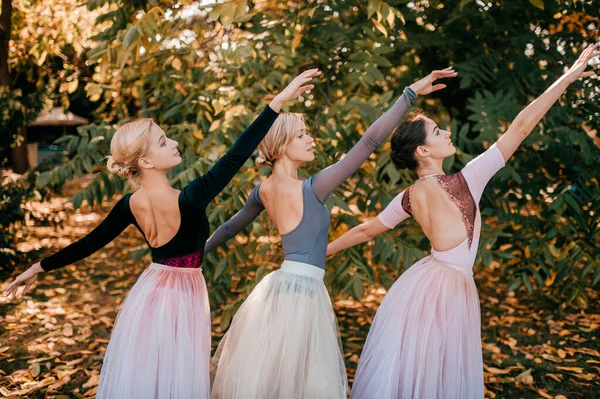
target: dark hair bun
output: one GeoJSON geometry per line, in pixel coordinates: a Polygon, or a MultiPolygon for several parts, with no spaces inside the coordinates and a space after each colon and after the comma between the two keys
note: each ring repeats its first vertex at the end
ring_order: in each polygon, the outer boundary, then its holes
{"type": "Polygon", "coordinates": [[[392,150],[390,156],[393,162],[398,169],[406,169],[408,166],[404,160],[402,159],[398,153],[392,150]]]}
{"type": "Polygon", "coordinates": [[[416,149],[420,146],[425,144],[426,135],[425,116],[418,114],[400,124],[393,134],[391,141],[391,158],[398,169],[408,169],[414,171],[418,168],[419,164],[415,154],[416,149]]]}

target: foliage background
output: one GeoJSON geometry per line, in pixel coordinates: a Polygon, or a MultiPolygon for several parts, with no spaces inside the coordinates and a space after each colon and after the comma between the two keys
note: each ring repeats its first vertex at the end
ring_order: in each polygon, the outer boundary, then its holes
{"type": "MultiPolygon", "coordinates": [[[[455,171],[497,139],[520,110],[550,85],[575,58],[580,48],[598,39],[598,10],[591,1],[525,2],[437,1],[408,2],[358,1],[317,2],[235,1],[220,3],[141,1],[121,3],[97,0],[86,3],[89,10],[100,11],[97,22],[103,27],[93,38],[95,45],[86,55],[96,68],[85,89],[91,100],[102,102],[96,117],[103,122],[81,128],[79,136],[59,140],[71,153],[70,161],[38,177],[39,186],[59,186],[73,176],[93,171],[107,153],[113,125],[141,116],[154,118],[182,145],[184,162],[171,173],[172,182],[180,188],[211,166],[269,99],[303,68],[319,66],[325,73],[311,94],[289,109],[306,113],[311,133],[318,139],[318,160],[306,168],[307,175],[339,159],[406,86],[432,70],[454,65],[460,78],[437,95],[421,100],[418,106],[450,128],[461,151],[444,165],[448,172],[455,171]]],[[[593,141],[598,128],[598,81],[591,79],[570,88],[489,187],[481,204],[486,223],[478,260],[486,267],[494,260],[501,261],[512,281],[509,288],[552,286],[557,300],[577,301],[577,306],[587,306],[586,287],[595,287],[600,279],[599,212],[597,172],[600,168],[600,151],[593,141]]],[[[400,272],[428,251],[428,243],[414,224],[408,223],[370,244],[349,250],[336,259],[328,281],[333,293],[346,293],[361,299],[364,283],[390,285],[400,272]]],[[[207,256],[208,272],[213,284],[213,303],[226,306],[232,299],[230,287],[247,293],[260,277],[281,261],[282,249],[273,245],[273,231],[263,215],[246,234],[230,245],[232,250],[207,256]]],[[[332,197],[328,204],[335,215],[332,236],[377,213],[398,193],[412,182],[412,175],[395,170],[389,159],[387,145],[332,197]]],[[[240,208],[254,182],[268,171],[259,172],[249,164],[215,202],[208,216],[215,227],[240,208]]],[[[84,200],[93,205],[127,188],[102,169],[92,184],[71,198],[76,209],[84,200]]],[[[226,307],[226,314],[231,314],[236,305],[226,307]]]]}

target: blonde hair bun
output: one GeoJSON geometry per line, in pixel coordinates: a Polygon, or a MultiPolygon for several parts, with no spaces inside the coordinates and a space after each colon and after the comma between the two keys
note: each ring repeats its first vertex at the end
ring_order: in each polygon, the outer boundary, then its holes
{"type": "Polygon", "coordinates": [[[138,188],[141,174],[138,164],[139,159],[146,155],[148,150],[149,144],[150,128],[153,123],[152,119],[147,118],[143,118],[125,124],[116,131],[111,140],[110,147],[111,154],[107,157],[107,169],[111,172],[123,178],[128,178],[134,187],[138,188]]]}
{"type": "Polygon", "coordinates": [[[110,172],[119,176],[123,178],[127,178],[131,177],[132,173],[132,169],[130,166],[120,163],[115,160],[113,156],[109,155],[107,158],[107,168],[110,172]]]}

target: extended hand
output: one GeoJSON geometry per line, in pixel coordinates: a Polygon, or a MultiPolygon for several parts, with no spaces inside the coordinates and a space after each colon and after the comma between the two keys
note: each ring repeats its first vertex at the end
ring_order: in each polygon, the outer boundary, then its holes
{"type": "Polygon", "coordinates": [[[581,53],[579,57],[567,72],[566,74],[571,82],[573,82],[576,80],[595,75],[595,71],[585,71],[588,65],[588,62],[594,57],[600,55],[600,51],[597,51],[598,45],[596,44],[591,44],[581,53]]]}
{"type": "Polygon", "coordinates": [[[437,79],[446,78],[456,77],[458,73],[453,70],[453,67],[449,67],[442,70],[436,70],[430,73],[429,75],[413,84],[409,87],[418,95],[424,95],[444,88],[447,86],[444,84],[433,84],[437,79]]]}
{"type": "Polygon", "coordinates": [[[271,108],[278,113],[284,103],[295,99],[305,92],[314,88],[314,84],[307,84],[315,77],[320,75],[322,73],[316,68],[305,71],[292,80],[292,82],[280,93],[279,93],[271,103],[271,108]]]}
{"type": "Polygon", "coordinates": [[[12,300],[16,297],[19,286],[24,283],[25,286],[22,292],[22,295],[26,294],[29,290],[31,286],[37,279],[39,273],[42,269],[38,262],[31,267],[27,270],[19,275],[16,279],[3,289],[3,293],[5,297],[10,297],[12,294],[12,300]]]}

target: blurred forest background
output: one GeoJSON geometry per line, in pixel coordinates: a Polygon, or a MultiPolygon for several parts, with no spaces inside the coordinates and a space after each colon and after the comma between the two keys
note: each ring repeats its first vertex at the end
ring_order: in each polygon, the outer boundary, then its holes
{"type": "MultiPolygon", "coordinates": [[[[313,90],[284,110],[305,113],[310,134],[316,138],[318,159],[305,169],[307,176],[341,158],[367,128],[411,83],[434,70],[453,65],[460,75],[444,89],[414,104],[452,132],[458,153],[444,164],[447,173],[456,171],[496,140],[520,111],[565,71],[585,45],[599,40],[600,10],[595,0],[295,1],[27,0],[2,0],[0,19],[0,225],[0,273],[5,284],[33,262],[79,238],[96,225],[119,196],[131,190],[127,183],[107,172],[104,161],[115,126],[139,117],[151,117],[179,142],[183,163],[171,171],[173,186],[181,188],[212,165],[273,96],[304,68],[318,67],[324,72],[313,90]],[[88,119],[80,127],[36,127],[36,122],[55,107],[88,119]],[[34,142],[56,154],[50,157],[29,156],[34,142]]],[[[481,296],[486,395],[495,398],[588,398],[600,396],[599,310],[600,254],[600,191],[599,80],[592,78],[573,84],[488,187],[481,202],[484,225],[475,273],[481,296]]],[[[107,340],[120,303],[151,258],[139,235],[132,226],[120,238],[88,259],[42,277],[25,299],[0,302],[0,395],[19,397],[93,397],[107,340]]],[[[350,249],[329,260],[326,279],[339,319],[349,374],[352,378],[369,325],[386,289],[407,267],[428,253],[429,244],[415,222],[406,222],[370,243],[350,249]]],[[[264,214],[248,230],[204,259],[204,272],[209,287],[215,345],[237,309],[260,279],[284,259],[279,237],[264,214]]],[[[332,211],[331,238],[375,215],[414,180],[414,175],[393,168],[387,142],[357,173],[329,198],[327,205],[332,211]]],[[[249,162],[207,211],[213,230],[241,208],[254,184],[269,172],[249,162]]]]}

